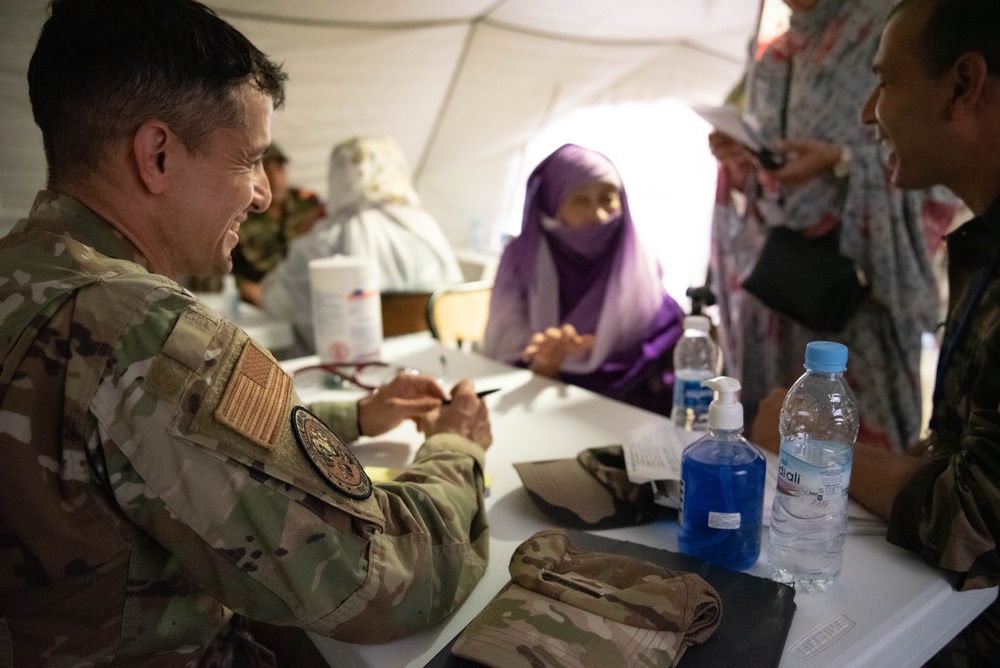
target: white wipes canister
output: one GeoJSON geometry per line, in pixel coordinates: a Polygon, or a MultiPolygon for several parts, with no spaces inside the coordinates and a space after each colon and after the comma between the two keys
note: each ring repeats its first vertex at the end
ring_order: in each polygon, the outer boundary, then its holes
{"type": "Polygon", "coordinates": [[[379,360],[381,355],[382,329],[378,266],[367,258],[336,255],[329,258],[316,259],[309,262],[313,324],[317,353],[323,362],[358,362],[379,360]]]}

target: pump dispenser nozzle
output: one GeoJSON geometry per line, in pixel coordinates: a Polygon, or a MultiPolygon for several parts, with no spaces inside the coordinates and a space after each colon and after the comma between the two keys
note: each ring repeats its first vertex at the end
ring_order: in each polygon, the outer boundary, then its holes
{"type": "Polygon", "coordinates": [[[741,388],[740,382],[729,376],[720,376],[702,381],[702,385],[713,389],[716,393],[716,398],[711,402],[708,414],[709,428],[730,431],[743,429],[743,405],[735,400],[735,395],[741,388]]]}

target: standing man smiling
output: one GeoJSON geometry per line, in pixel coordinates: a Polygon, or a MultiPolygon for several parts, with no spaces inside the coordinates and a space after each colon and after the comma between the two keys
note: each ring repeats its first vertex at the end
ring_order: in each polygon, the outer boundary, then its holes
{"type": "MultiPolygon", "coordinates": [[[[850,494],[889,521],[888,540],[920,554],[930,563],[955,574],[959,589],[997,586],[1000,581],[1000,308],[1000,3],[995,0],[902,0],[888,20],[873,66],[879,80],[861,115],[865,123],[875,126],[889,152],[893,181],[899,188],[923,188],[942,183],[963,199],[976,217],[948,235],[950,303],[938,371],[929,441],[911,449],[914,456],[892,455],[858,443],[855,452],[850,494]]],[[[1000,666],[1000,603],[994,603],[932,660],[930,666],[1000,666]]]]}
{"type": "Polygon", "coordinates": [[[0,243],[0,649],[0,665],[266,666],[273,658],[244,631],[242,617],[309,630],[350,642],[385,642],[434,624],[463,602],[486,568],[488,533],[483,503],[482,462],[491,437],[487,411],[467,380],[454,387],[449,406],[432,378],[403,375],[359,403],[301,406],[289,377],[266,351],[171,280],[174,276],[225,273],[247,211],[264,211],[272,196],[260,161],[270,141],[270,115],[283,102],[285,74],[233,27],[193,0],[54,0],[29,66],[29,93],[48,159],[48,184],[27,216],[0,243]],[[392,483],[375,486],[342,440],[385,432],[406,419],[415,419],[428,437],[410,468],[392,483]]]}

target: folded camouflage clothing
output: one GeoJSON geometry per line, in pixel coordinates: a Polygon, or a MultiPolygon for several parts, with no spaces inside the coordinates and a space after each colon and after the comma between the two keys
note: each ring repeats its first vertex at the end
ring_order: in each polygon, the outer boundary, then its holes
{"type": "Polygon", "coordinates": [[[511,581],[468,626],[452,647],[453,655],[496,668],[608,668],[612,666],[675,666],[687,647],[707,641],[721,621],[722,602],[716,590],[696,574],[669,570],[627,555],[579,551],[571,545],[564,531],[552,530],[537,533],[518,547],[510,562],[511,581]]]}

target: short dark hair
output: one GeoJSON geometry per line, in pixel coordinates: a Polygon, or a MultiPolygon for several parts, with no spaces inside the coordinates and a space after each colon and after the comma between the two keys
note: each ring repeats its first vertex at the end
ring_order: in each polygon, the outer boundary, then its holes
{"type": "Polygon", "coordinates": [[[283,105],[286,74],[238,31],[205,6],[192,0],[52,0],[46,20],[28,68],[29,94],[35,121],[41,129],[51,185],[78,173],[96,171],[111,143],[130,136],[144,123],[155,118],[166,123],[192,153],[200,149],[211,133],[219,127],[234,127],[243,121],[243,107],[237,92],[248,82],[272,98],[275,108],[283,105]]]}
{"type": "Polygon", "coordinates": [[[891,10],[890,17],[904,9],[926,1],[933,3],[927,23],[923,28],[922,39],[922,57],[932,77],[942,76],[965,53],[974,52],[983,56],[990,74],[1000,76],[1000,0],[902,0],[891,10]]]}

